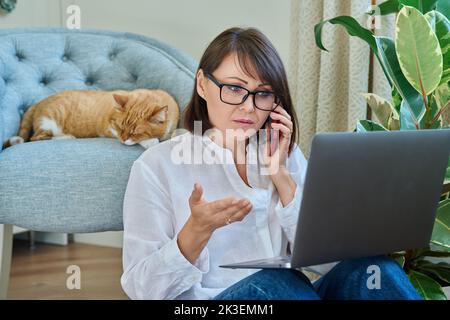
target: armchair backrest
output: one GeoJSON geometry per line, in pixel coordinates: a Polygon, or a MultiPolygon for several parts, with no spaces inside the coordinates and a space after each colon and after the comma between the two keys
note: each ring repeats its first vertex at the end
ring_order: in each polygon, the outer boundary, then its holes
{"type": "Polygon", "coordinates": [[[122,33],[99,30],[72,30],[60,28],[29,28],[27,29],[12,29],[0,30],[0,145],[7,138],[16,134],[24,111],[35,103],[57,92],[68,89],[131,90],[138,88],[160,88],[170,93],[176,99],[182,113],[192,93],[197,62],[192,58],[178,50],[157,40],[132,33],[122,33]]]}

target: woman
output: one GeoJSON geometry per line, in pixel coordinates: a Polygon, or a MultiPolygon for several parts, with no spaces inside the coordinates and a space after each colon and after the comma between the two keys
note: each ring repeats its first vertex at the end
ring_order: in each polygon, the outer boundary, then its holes
{"type": "Polygon", "coordinates": [[[307,163],[296,143],[297,125],[284,67],[278,54],[268,39],[256,29],[231,28],[223,32],[212,41],[201,58],[191,100],[185,110],[184,124],[188,132],[157,145],[142,154],[133,164],[124,200],[124,240],[123,257],[124,271],[121,281],[124,291],[133,299],[420,299],[400,267],[387,257],[375,257],[341,262],[313,285],[304,274],[295,270],[274,270],[222,269],[219,265],[286,255],[293,241],[301,201],[307,163]],[[367,267],[377,265],[380,269],[381,279],[378,288],[369,289],[367,267]],[[269,144],[269,125],[275,134],[273,142],[269,144]]]}

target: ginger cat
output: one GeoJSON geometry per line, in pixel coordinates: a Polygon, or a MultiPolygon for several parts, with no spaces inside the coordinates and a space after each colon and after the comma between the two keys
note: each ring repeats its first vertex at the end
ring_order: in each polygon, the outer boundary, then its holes
{"type": "Polygon", "coordinates": [[[179,108],[175,100],[166,92],[161,90],[138,89],[133,91],[121,91],[69,90],[60,92],[45,99],[31,106],[24,114],[19,131],[18,136],[9,138],[3,146],[6,147],[26,141],[31,141],[51,139],[62,139],[104,137],[117,138],[122,144],[131,145],[138,143],[146,148],[158,142],[158,139],[167,139],[177,126],[179,118],[179,108]]]}

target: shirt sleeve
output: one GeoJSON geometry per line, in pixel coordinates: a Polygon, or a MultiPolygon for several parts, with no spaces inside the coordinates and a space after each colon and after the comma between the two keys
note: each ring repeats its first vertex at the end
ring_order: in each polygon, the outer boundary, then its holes
{"type": "Polygon", "coordinates": [[[175,230],[174,216],[170,199],[157,177],[142,160],[137,159],[132,166],[125,194],[123,206],[124,235],[123,250],[123,267],[124,271],[121,278],[121,285],[127,295],[132,299],[174,299],[182,293],[188,290],[202,280],[202,276],[209,271],[209,255],[208,250],[205,246],[196,262],[192,265],[180,251],[177,241],[178,234],[175,230]]]}
{"type": "Polygon", "coordinates": [[[296,190],[293,199],[285,206],[283,206],[279,196],[275,208],[275,212],[279,220],[281,226],[292,248],[294,240],[297,223],[303,194],[303,190],[307,166],[307,161],[300,149],[296,144],[293,150],[287,161],[287,168],[296,184],[296,190]]]}

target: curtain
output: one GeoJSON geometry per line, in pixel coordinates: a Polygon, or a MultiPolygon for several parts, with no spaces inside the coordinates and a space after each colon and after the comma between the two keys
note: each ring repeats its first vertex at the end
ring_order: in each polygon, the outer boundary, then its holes
{"type": "MultiPolygon", "coordinates": [[[[334,131],[353,131],[356,127],[357,120],[366,118],[367,108],[365,100],[362,94],[368,92],[370,51],[369,46],[363,41],[355,37],[350,37],[342,26],[326,24],[323,29],[322,36],[323,44],[330,52],[320,50],[315,44],[314,27],[320,21],[342,15],[349,15],[356,19],[363,27],[370,28],[368,24],[369,16],[364,13],[370,10],[371,0],[291,0],[291,12],[290,23],[291,37],[288,76],[299,124],[299,145],[308,159],[312,139],[315,133],[334,131]]],[[[373,81],[373,92],[388,99],[390,95],[390,88],[375,58],[374,60],[373,81]]],[[[393,23],[395,15],[381,17],[380,28],[376,30],[376,34],[391,35],[388,31],[393,32],[393,23]]]]}

